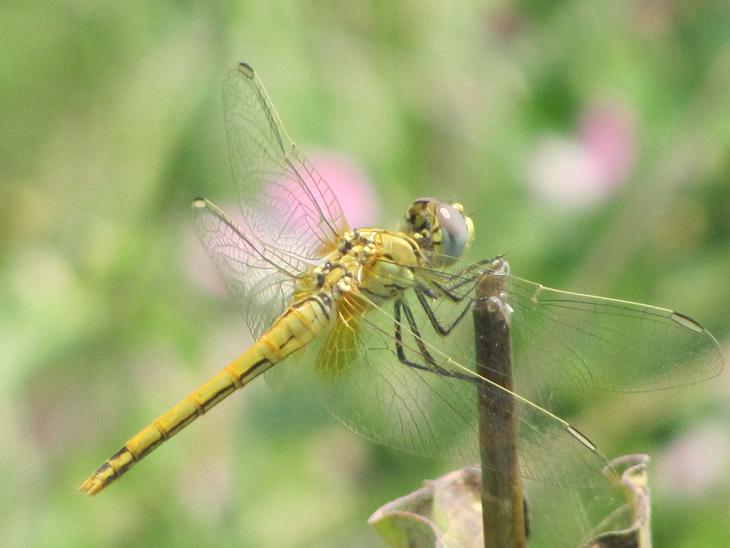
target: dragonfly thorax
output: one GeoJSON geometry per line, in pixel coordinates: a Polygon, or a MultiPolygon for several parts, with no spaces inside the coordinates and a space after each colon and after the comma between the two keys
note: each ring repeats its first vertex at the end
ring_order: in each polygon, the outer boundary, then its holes
{"type": "Polygon", "coordinates": [[[321,290],[331,290],[335,296],[351,296],[362,293],[366,300],[378,300],[392,298],[414,284],[414,268],[424,265],[417,243],[407,234],[367,228],[345,232],[335,250],[326,256],[324,262],[315,268],[313,272],[317,287],[321,290]]]}

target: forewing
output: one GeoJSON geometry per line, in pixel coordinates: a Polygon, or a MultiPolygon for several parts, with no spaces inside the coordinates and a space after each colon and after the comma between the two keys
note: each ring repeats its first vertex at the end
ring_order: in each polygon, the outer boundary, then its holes
{"type": "MultiPolygon", "coordinates": [[[[711,334],[688,316],[671,310],[642,304],[551,289],[508,274],[506,299],[513,309],[511,330],[516,389],[531,396],[548,393],[554,388],[585,389],[633,392],[665,389],[698,383],[722,372],[724,361],[717,342],[711,334]]],[[[474,268],[461,275],[423,271],[423,275],[443,286],[454,286],[456,294],[466,303],[474,302],[479,270],[474,268]]],[[[467,362],[470,356],[458,354],[474,340],[473,326],[470,321],[461,321],[446,340],[448,350],[467,362]]],[[[431,303],[435,315],[443,324],[449,324],[455,316],[454,304],[442,295],[431,303]]]]}
{"type": "Polygon", "coordinates": [[[197,232],[248,326],[254,338],[258,337],[290,303],[296,282],[306,268],[307,263],[265,243],[253,235],[247,233],[219,208],[207,200],[198,199],[193,202],[192,211],[197,232]]]}
{"type": "Polygon", "coordinates": [[[641,391],[667,389],[704,381],[720,373],[724,362],[717,341],[710,333],[689,317],[671,310],[637,303],[555,290],[512,276],[509,282],[509,300],[515,311],[513,318],[514,362],[528,374],[544,381],[552,387],[582,388],[621,391],[641,391]]]}
{"type": "Polygon", "coordinates": [[[238,187],[241,206],[247,231],[293,255],[309,259],[319,258],[348,227],[341,206],[329,186],[312,165],[304,159],[288,136],[257,74],[247,65],[242,63],[228,75],[224,88],[224,105],[231,164],[234,178],[238,187]]]}

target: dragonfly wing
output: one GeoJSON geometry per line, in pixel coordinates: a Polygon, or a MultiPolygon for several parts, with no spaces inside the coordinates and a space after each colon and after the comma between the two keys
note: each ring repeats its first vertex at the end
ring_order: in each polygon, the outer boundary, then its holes
{"type": "MultiPolygon", "coordinates": [[[[436,333],[420,306],[410,303],[413,322],[396,320],[396,314],[380,307],[365,313],[359,323],[340,322],[323,346],[316,363],[318,385],[326,407],[346,424],[365,437],[379,443],[415,453],[455,459],[463,463],[478,462],[477,386],[488,392],[498,410],[515,407],[518,426],[517,446],[522,476],[567,486],[588,486],[605,482],[602,472],[606,461],[591,444],[564,421],[515,394],[476,376],[474,372],[473,351],[471,361],[461,364],[441,350],[444,337],[436,333]],[[404,364],[399,360],[394,328],[401,323],[400,343],[407,358],[426,367],[422,369],[404,364]],[[429,353],[434,365],[429,365],[424,357],[424,349],[429,353]]],[[[471,317],[465,317],[464,322],[472,323],[471,317]]]]}
{"type": "Polygon", "coordinates": [[[319,258],[348,227],[341,206],[331,189],[314,167],[303,158],[287,134],[258,76],[248,65],[242,63],[228,75],[224,88],[224,106],[232,171],[239,190],[240,203],[248,232],[256,234],[262,239],[295,256],[310,259],[319,258]]]}
{"type": "Polygon", "coordinates": [[[515,367],[523,369],[522,375],[534,377],[552,387],[559,387],[621,391],[641,391],[667,389],[704,381],[720,373],[723,368],[723,359],[716,339],[695,321],[684,315],[667,309],[637,303],[556,290],[512,276],[509,282],[509,301],[514,310],[512,326],[515,367]]]}
{"type": "Polygon", "coordinates": [[[201,240],[216,266],[227,288],[233,297],[254,338],[258,338],[291,301],[297,278],[306,267],[307,263],[265,243],[254,235],[247,233],[219,208],[207,200],[198,199],[193,202],[192,210],[196,229],[201,240]]]}
{"type": "MultiPolygon", "coordinates": [[[[685,315],[671,310],[648,305],[552,289],[508,274],[507,299],[513,310],[511,328],[515,385],[521,393],[534,397],[542,397],[541,402],[548,403],[552,388],[607,390],[627,392],[657,390],[689,385],[709,379],[722,371],[724,362],[716,339],[696,322],[685,315]]],[[[457,293],[467,305],[474,301],[479,269],[470,268],[465,275],[426,271],[422,274],[444,286],[455,286],[457,293]]],[[[473,324],[463,320],[444,341],[447,351],[468,364],[469,358],[459,354],[474,341],[473,324]]],[[[435,300],[432,306],[435,316],[445,325],[452,323],[459,313],[454,303],[443,297],[435,300]]]]}
{"type": "Polygon", "coordinates": [[[323,401],[330,412],[354,430],[369,440],[417,454],[442,457],[455,457],[462,462],[473,462],[474,454],[471,447],[466,449],[460,444],[465,433],[476,435],[473,415],[476,409],[470,407],[472,387],[467,384],[449,382],[432,373],[409,368],[398,361],[392,338],[392,322],[381,332],[381,325],[374,325],[372,318],[362,320],[357,327],[339,322],[324,343],[315,362],[316,378],[322,379],[318,385],[323,401]]]}

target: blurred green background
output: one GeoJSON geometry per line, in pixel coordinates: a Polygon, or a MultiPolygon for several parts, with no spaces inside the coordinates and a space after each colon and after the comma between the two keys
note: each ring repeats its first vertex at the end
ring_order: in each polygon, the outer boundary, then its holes
{"type": "MultiPolygon", "coordinates": [[[[0,543],[6,546],[371,546],[377,543],[365,520],[378,506],[447,471],[442,464],[405,455],[364,442],[327,415],[304,389],[273,392],[260,380],[184,432],[98,498],[76,494],[75,487],[128,437],[245,348],[249,338],[192,230],[188,207],[201,194],[231,209],[236,200],[227,160],[220,89],[227,71],[242,59],[256,67],[293,138],[323,162],[345,163],[343,178],[364,173],[378,202],[379,221],[392,226],[412,198],[429,194],[462,201],[478,223],[475,250],[482,258],[507,253],[514,272],[549,285],[669,306],[690,314],[716,334],[727,356],[730,313],[730,3],[669,1],[465,3],[416,2],[251,4],[214,2],[40,2],[0,6],[0,340],[0,543]]],[[[656,546],[719,546],[730,535],[730,383],[726,373],[711,382],[678,390],[641,396],[600,395],[573,409],[571,419],[610,456],[642,451],[652,455],[653,521],[656,546]]]]}

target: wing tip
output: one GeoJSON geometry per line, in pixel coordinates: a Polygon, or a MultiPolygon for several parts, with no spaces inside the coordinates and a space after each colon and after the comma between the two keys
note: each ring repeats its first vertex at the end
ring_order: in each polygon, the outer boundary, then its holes
{"type": "Polygon", "coordinates": [[[685,314],[676,311],[672,311],[671,318],[674,321],[678,324],[691,330],[701,334],[706,331],[704,327],[698,322],[692,318],[685,314]]]}
{"type": "Polygon", "coordinates": [[[244,62],[239,62],[237,67],[239,71],[240,72],[245,76],[248,78],[253,79],[255,74],[254,70],[248,63],[244,62]]]}
{"type": "Polygon", "coordinates": [[[569,433],[587,448],[594,453],[598,452],[596,445],[585,435],[578,430],[572,425],[568,424],[567,429],[569,433]]]}

